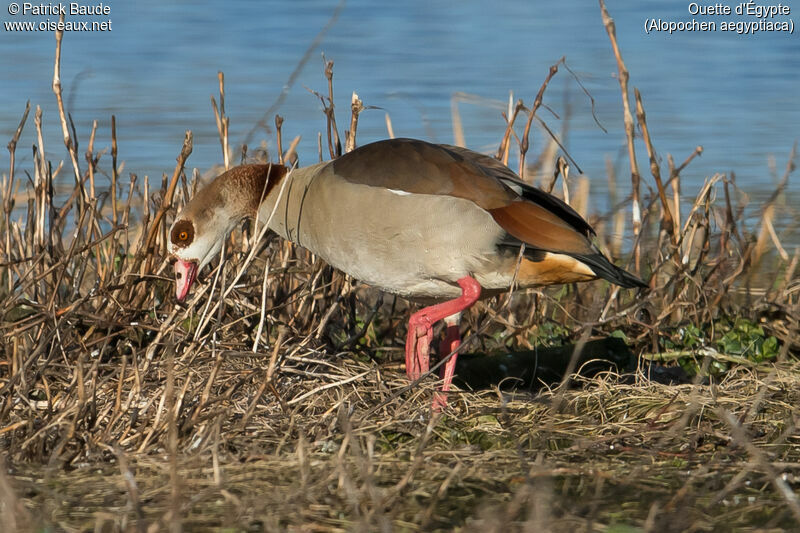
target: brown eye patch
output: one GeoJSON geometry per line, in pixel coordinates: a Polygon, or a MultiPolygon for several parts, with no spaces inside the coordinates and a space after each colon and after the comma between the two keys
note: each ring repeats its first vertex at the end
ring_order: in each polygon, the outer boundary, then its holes
{"type": "Polygon", "coordinates": [[[191,244],[194,238],[194,226],[189,220],[181,220],[175,223],[171,231],[170,239],[172,244],[179,247],[185,247],[191,244]]]}

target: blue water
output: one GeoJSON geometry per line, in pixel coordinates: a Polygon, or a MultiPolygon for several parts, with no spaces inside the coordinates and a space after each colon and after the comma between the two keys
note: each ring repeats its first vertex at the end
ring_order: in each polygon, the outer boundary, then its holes
{"type": "MultiPolygon", "coordinates": [[[[482,102],[459,104],[468,146],[480,150],[494,150],[505,128],[499,112],[506,107],[510,91],[530,105],[550,66],[563,56],[595,99],[597,119],[609,132],[605,133],[593,122],[590,101],[563,67],[545,94],[545,104],[563,118],[569,116],[566,147],[593,183],[593,191],[605,189],[605,157],[616,161],[621,182],[627,180],[627,161],[621,157],[625,142],[616,64],[596,1],[521,0],[494,2],[480,0],[380,2],[349,0],[276,110],[285,118],[284,141],[301,134],[300,163],[317,161],[317,133],[326,127],[319,100],[305,88],[326,92],[322,55],[335,61],[334,87],[340,135],[349,122],[350,95],[355,90],[367,105],[380,107],[362,113],[358,130],[359,144],[386,137],[385,112],[391,115],[395,134],[452,143],[451,96],[458,91],[478,95],[482,102]]],[[[280,94],[313,39],[328,22],[338,3],[334,1],[181,1],[129,0],[110,2],[111,15],[71,20],[112,21],[112,31],[65,33],[62,72],[66,102],[78,131],[81,156],[85,150],[93,119],[99,122],[95,149],[110,148],[110,116],[116,115],[120,160],[125,160],[125,171],[160,179],[161,173],[171,173],[186,129],[194,132],[194,150],[188,165],[204,171],[222,159],[209,96],[218,94],[217,70],[224,71],[232,145],[240,144],[280,94]]],[[[641,90],[653,139],[666,173],[666,154],[671,153],[679,164],[700,144],[706,151],[684,171],[684,193],[696,191],[708,175],[734,170],[740,186],[757,201],[766,197],[778,179],[769,170],[768,159],[774,155],[781,176],[793,142],[800,137],[800,41],[796,35],[783,32],[740,35],[725,32],[644,34],[644,19],[690,20],[686,1],[608,2],[632,84],[641,90]]],[[[53,160],[67,159],[51,89],[54,37],[48,32],[10,32],[0,27],[0,140],[10,139],[28,99],[44,109],[46,155],[53,160]]],[[[17,152],[19,168],[29,168],[35,136],[32,113],[17,152]]],[[[57,20],[57,16],[10,16],[3,0],[0,21],[57,20]]],[[[249,141],[252,148],[263,140],[274,150],[274,133],[258,129],[249,141]]],[[[539,113],[554,131],[562,131],[562,121],[543,109],[539,113]]],[[[642,171],[652,185],[643,144],[637,145],[642,171]]],[[[790,183],[790,198],[800,199],[800,177],[790,183]]],[[[532,153],[544,144],[543,134],[534,132],[532,153]]],[[[7,172],[7,152],[0,153],[0,170],[7,172]]],[[[736,17],[694,17],[718,22],[736,17]]],[[[795,13],[774,20],[800,20],[795,13]]]]}

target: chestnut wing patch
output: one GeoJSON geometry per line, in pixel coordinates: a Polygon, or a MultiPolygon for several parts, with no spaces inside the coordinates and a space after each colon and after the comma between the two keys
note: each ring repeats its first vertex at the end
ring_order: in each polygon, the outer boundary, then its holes
{"type": "Polygon", "coordinates": [[[512,236],[528,246],[541,250],[559,252],[570,254],[592,254],[596,252],[587,236],[579,231],[568,222],[544,207],[523,199],[519,199],[506,206],[488,210],[497,223],[512,236]]]}

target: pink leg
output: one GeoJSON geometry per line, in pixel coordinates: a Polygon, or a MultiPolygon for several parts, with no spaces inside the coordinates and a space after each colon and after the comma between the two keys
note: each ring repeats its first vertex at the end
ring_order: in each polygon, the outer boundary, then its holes
{"type": "MultiPolygon", "coordinates": [[[[461,313],[457,313],[445,318],[446,328],[445,338],[439,345],[439,357],[443,358],[454,352],[461,344],[459,324],[461,313]]],[[[441,392],[437,392],[434,397],[433,406],[434,410],[442,410],[447,404],[447,397],[445,393],[449,391],[455,371],[457,354],[456,353],[446,361],[444,366],[440,370],[440,375],[443,380],[441,392]]]]}
{"type": "MultiPolygon", "coordinates": [[[[481,286],[475,279],[469,276],[465,276],[457,281],[462,290],[462,295],[455,299],[427,307],[413,314],[409,320],[408,333],[405,349],[407,376],[414,381],[429,369],[429,358],[430,344],[432,340],[432,326],[439,320],[458,314],[475,303],[480,296],[481,286]]],[[[457,325],[449,324],[445,342],[452,348],[440,355],[447,356],[460,342],[457,325]]],[[[445,364],[443,391],[449,390],[455,365],[456,357],[455,355],[445,364]]],[[[446,398],[440,400],[437,396],[434,400],[434,408],[440,408],[446,404],[446,398]]]]}
{"type": "Polygon", "coordinates": [[[432,335],[432,323],[428,324],[427,317],[418,315],[425,309],[412,315],[409,321],[406,345],[405,344],[406,366],[407,376],[412,380],[416,380],[429,369],[429,359],[427,356],[432,335]]]}

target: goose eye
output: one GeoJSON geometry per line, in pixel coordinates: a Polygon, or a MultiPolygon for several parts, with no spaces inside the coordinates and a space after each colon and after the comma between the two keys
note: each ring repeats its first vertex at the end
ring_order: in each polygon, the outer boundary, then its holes
{"type": "Polygon", "coordinates": [[[181,247],[185,247],[192,243],[195,233],[192,223],[186,220],[181,220],[176,222],[171,231],[170,240],[173,244],[181,247]]]}

